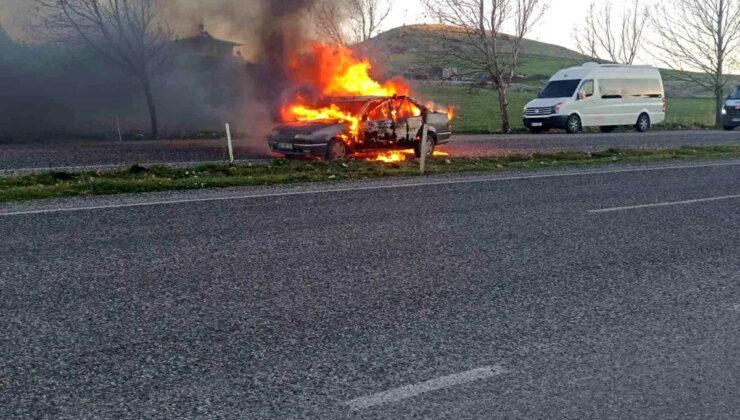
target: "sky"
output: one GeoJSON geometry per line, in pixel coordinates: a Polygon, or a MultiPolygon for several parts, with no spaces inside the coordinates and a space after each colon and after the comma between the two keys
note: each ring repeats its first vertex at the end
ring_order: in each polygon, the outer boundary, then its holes
{"type": "MultiPolygon", "coordinates": [[[[586,17],[591,0],[545,0],[550,2],[550,7],[546,15],[527,37],[527,38],[576,49],[573,34],[574,28],[586,17]]],[[[394,11],[384,25],[384,29],[389,29],[407,24],[413,24],[433,21],[427,14],[420,0],[405,0],[401,1],[389,0],[395,2],[394,11]]],[[[0,22],[10,34],[20,37],[24,23],[8,18],[12,9],[28,12],[28,6],[31,0],[0,0],[0,22]]],[[[632,5],[632,0],[612,0],[614,10],[618,13],[632,5]]],[[[649,57],[636,60],[641,64],[649,64],[649,57]]],[[[661,0],[641,0],[646,4],[651,5],[661,0]]],[[[603,5],[608,0],[595,0],[597,5],[603,5]]],[[[202,0],[208,2],[215,0],[202,0]]]]}
{"type": "MultiPolygon", "coordinates": [[[[550,0],[550,8],[540,23],[527,38],[575,49],[576,45],[573,39],[573,29],[586,17],[591,0],[550,0]]],[[[414,0],[408,0],[397,5],[393,14],[385,24],[386,29],[407,24],[422,23],[429,20],[420,1],[414,0]]],[[[632,0],[612,0],[614,11],[620,13],[632,4],[632,0]]],[[[643,0],[643,4],[652,5],[661,0],[643,0]]],[[[597,5],[604,4],[608,0],[595,0],[597,5]]]]}

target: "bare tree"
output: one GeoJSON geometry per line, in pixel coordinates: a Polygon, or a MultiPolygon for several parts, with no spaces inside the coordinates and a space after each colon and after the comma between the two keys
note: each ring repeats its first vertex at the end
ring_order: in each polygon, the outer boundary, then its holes
{"type": "Polygon", "coordinates": [[[500,113],[502,122],[502,132],[509,133],[511,129],[508,107],[509,88],[516,75],[523,39],[543,16],[549,7],[545,0],[423,0],[431,15],[444,25],[443,30],[442,48],[448,62],[467,67],[468,72],[486,74],[492,81],[498,92],[500,113]],[[503,30],[509,26],[513,31],[513,35],[504,35],[503,30]]]}
{"type": "Polygon", "coordinates": [[[646,25],[649,19],[649,13],[648,9],[641,0],[634,0],[631,7],[615,18],[618,22],[614,22],[614,15],[611,1],[607,0],[601,9],[597,9],[596,3],[592,1],[588,10],[588,15],[583,23],[575,28],[574,37],[580,52],[601,61],[610,61],[616,63],[633,64],[643,45],[643,37],[646,25]]]}
{"type": "Polygon", "coordinates": [[[727,75],[740,68],[740,0],[665,0],[656,6],[651,15],[658,39],[653,48],[655,56],[664,64],[677,72],[672,76],[686,83],[700,86],[714,93],[716,104],[716,123],[721,124],[721,111],[730,79],[727,75]]]}
{"type": "Polygon", "coordinates": [[[112,63],[118,66],[136,78],[140,85],[146,99],[150,117],[152,138],[158,138],[158,124],[157,111],[151,84],[151,80],[161,64],[164,50],[172,39],[171,32],[159,18],[158,0],[32,0],[41,6],[40,10],[44,18],[44,28],[48,35],[60,42],[82,42],[112,63]]]}
{"type": "Polygon", "coordinates": [[[376,35],[384,22],[389,17],[392,10],[392,5],[390,1],[386,0],[343,0],[347,2],[350,28],[354,36],[354,42],[364,42],[370,39],[376,35]]]}
{"type": "Polygon", "coordinates": [[[339,45],[348,45],[350,42],[346,28],[346,24],[349,14],[349,5],[346,0],[341,1],[335,0],[317,0],[311,9],[311,16],[315,22],[318,35],[324,39],[339,45]]]}

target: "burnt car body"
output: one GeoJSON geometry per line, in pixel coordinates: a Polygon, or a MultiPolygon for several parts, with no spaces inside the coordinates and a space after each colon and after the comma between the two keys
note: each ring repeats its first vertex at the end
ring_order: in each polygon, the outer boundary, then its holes
{"type": "Polygon", "coordinates": [[[267,139],[271,150],[289,157],[303,157],[320,156],[332,160],[340,159],[352,153],[363,152],[409,149],[413,147],[418,157],[421,149],[422,127],[426,122],[428,129],[428,142],[427,153],[431,154],[437,145],[448,143],[451,137],[451,123],[446,113],[435,112],[406,96],[392,97],[352,97],[332,98],[327,104],[335,105],[345,112],[359,117],[359,129],[353,134],[350,121],[325,120],[291,123],[276,127],[267,139]]]}

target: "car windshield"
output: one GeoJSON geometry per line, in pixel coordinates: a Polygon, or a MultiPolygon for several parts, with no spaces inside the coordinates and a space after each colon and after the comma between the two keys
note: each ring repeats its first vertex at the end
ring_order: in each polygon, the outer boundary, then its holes
{"type": "Polygon", "coordinates": [[[729,98],[733,100],[740,100],[740,86],[738,86],[730,96],[729,98]]]}
{"type": "Polygon", "coordinates": [[[349,113],[353,115],[357,115],[361,113],[363,109],[368,102],[366,101],[361,101],[339,101],[333,102],[336,106],[344,112],[349,113]]]}
{"type": "Polygon", "coordinates": [[[539,96],[539,98],[560,98],[571,97],[575,92],[581,81],[580,79],[576,80],[566,80],[550,82],[542,91],[539,96]]]}

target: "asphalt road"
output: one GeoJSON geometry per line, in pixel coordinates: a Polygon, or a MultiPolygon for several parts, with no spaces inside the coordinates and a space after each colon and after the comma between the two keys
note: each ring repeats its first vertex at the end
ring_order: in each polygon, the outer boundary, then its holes
{"type": "MultiPolygon", "coordinates": [[[[211,161],[225,161],[228,157],[225,141],[209,140],[191,140],[187,141],[97,142],[65,142],[56,144],[0,145],[0,171],[17,170],[29,171],[70,167],[101,168],[133,164],[206,162],[211,161]]],[[[731,144],[740,144],[740,132],[708,131],[683,131],[679,132],[625,133],[568,135],[564,134],[522,135],[467,135],[455,136],[453,142],[441,149],[455,156],[477,157],[540,152],[563,151],[597,151],[613,147],[637,149],[642,148],[668,148],[695,145],[701,146],[731,144]]],[[[236,157],[244,160],[263,159],[271,156],[261,141],[253,143],[237,142],[236,157]]]]}
{"type": "Polygon", "coordinates": [[[610,166],[580,171],[513,173],[490,176],[456,176],[376,182],[190,192],[44,202],[0,207],[0,418],[465,418],[740,418],[740,161],[678,166],[610,166]]]}

